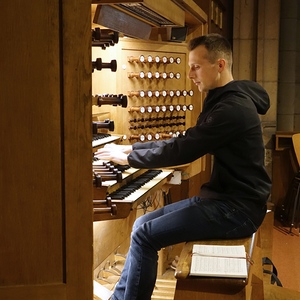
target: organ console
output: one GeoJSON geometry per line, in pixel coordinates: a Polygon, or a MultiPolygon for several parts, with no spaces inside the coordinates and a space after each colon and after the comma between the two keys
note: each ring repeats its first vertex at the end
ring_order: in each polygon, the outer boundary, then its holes
{"type": "MultiPolygon", "coordinates": [[[[163,140],[185,134],[186,125],[189,121],[187,117],[194,106],[188,104],[188,97],[193,96],[193,91],[185,81],[186,55],[186,46],[168,52],[155,45],[141,49],[136,44],[132,46],[121,38],[118,44],[114,43],[113,54],[118,56],[118,67],[114,73],[100,72],[93,72],[93,94],[92,103],[95,116],[114,121],[114,131],[121,137],[112,142],[123,144],[163,140]],[[104,94],[103,88],[109,93],[104,94]]],[[[163,169],[157,170],[137,169],[127,166],[120,166],[94,159],[93,164],[93,216],[96,238],[108,229],[104,240],[117,238],[113,243],[110,255],[115,256],[113,253],[118,245],[122,246],[127,243],[122,241],[120,231],[125,230],[130,233],[129,222],[144,211],[149,201],[158,198],[160,208],[165,202],[165,197],[170,187],[169,183],[173,177],[174,169],[163,169]],[[115,228],[116,224],[123,224],[121,229],[115,228]]],[[[100,132],[112,129],[106,122],[93,122],[93,151],[111,141],[114,137],[109,134],[100,132]]],[[[105,281],[110,272],[116,271],[106,264],[107,260],[103,259],[97,266],[95,272],[97,279],[105,281]]],[[[93,57],[102,57],[103,61],[111,60],[106,49],[105,54],[99,55],[100,47],[93,47],[93,57]]],[[[92,44],[99,42],[99,29],[94,35],[92,44]]],[[[99,70],[113,65],[104,65],[101,60],[99,70]]],[[[103,248],[95,251],[102,252],[103,248]]],[[[94,70],[96,65],[93,61],[94,70]]],[[[99,242],[103,244],[104,239],[99,242]]]]}

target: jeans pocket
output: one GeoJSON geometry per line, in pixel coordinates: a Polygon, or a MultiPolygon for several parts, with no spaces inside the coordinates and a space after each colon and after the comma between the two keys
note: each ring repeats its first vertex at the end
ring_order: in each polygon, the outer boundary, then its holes
{"type": "Polygon", "coordinates": [[[245,218],[244,221],[239,224],[236,224],[236,227],[226,232],[226,237],[229,238],[239,238],[249,236],[256,232],[258,228],[255,225],[248,217],[245,221],[245,218]]]}

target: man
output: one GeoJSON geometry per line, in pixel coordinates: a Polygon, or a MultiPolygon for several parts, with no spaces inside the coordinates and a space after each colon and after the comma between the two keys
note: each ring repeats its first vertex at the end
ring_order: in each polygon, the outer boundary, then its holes
{"type": "Polygon", "coordinates": [[[209,34],[191,40],[189,44],[189,77],[197,86],[200,92],[208,92],[203,108],[194,127],[188,129],[185,135],[164,141],[136,143],[131,146],[109,145],[98,151],[96,155],[101,159],[113,161],[120,164],[127,164],[136,168],[156,168],[188,163],[208,153],[214,154],[214,163],[210,181],[202,186],[199,195],[169,205],[138,218],[133,227],[130,247],[124,269],[112,297],[113,300],[150,300],[156,279],[158,251],[163,247],[186,241],[206,239],[225,239],[246,237],[256,231],[264,219],[266,208],[266,203],[270,193],[271,183],[264,167],[264,151],[259,114],[265,114],[269,107],[269,97],[265,90],[255,82],[233,80],[232,71],[232,53],[230,43],[219,34],[209,34]]]}

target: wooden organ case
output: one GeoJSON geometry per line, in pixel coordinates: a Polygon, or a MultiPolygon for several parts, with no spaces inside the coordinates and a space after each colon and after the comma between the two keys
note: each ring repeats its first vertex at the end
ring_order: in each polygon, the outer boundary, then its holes
{"type": "Polygon", "coordinates": [[[91,53],[90,24],[91,4],[84,0],[66,0],[60,1],[33,0],[29,3],[14,1],[1,3],[0,33],[2,44],[0,48],[1,63],[0,82],[1,87],[0,116],[1,129],[0,134],[1,145],[0,166],[0,206],[1,210],[0,225],[0,300],[58,300],[93,299],[92,273],[93,255],[92,242],[93,232],[92,219],[91,133],[91,53]]]}
{"type": "MultiPolygon", "coordinates": [[[[191,81],[187,77],[187,48],[186,43],[153,40],[149,41],[125,37],[121,35],[117,38],[114,31],[92,22],[92,36],[109,33],[114,42],[101,48],[100,41],[92,41],[92,58],[94,69],[92,76],[92,97],[93,145],[93,152],[107,143],[129,144],[166,139],[179,134],[184,134],[186,129],[194,124],[202,107],[203,95],[198,92],[197,88],[191,86],[191,81]],[[101,67],[96,68],[97,64],[101,67]]],[[[156,170],[148,170],[122,169],[119,180],[116,168],[113,180],[106,180],[97,184],[94,178],[93,194],[94,216],[94,284],[100,284],[100,295],[102,285],[112,290],[119,277],[128,250],[130,233],[134,220],[140,215],[164,205],[173,188],[174,202],[198,192],[199,181],[207,179],[210,173],[210,162],[209,157],[204,157],[191,164],[162,170],[147,183],[124,199],[115,198],[115,192],[121,190],[123,186],[128,185],[156,170]],[[169,183],[175,171],[185,183],[180,185],[181,180],[174,185],[169,183]]],[[[173,258],[172,254],[165,256],[163,249],[160,254],[159,274],[162,275],[173,258]]],[[[107,172],[109,168],[119,167],[107,165],[103,171],[103,162],[93,161],[94,176],[100,178],[102,172],[107,172]]],[[[200,22],[188,37],[204,34],[208,28],[200,22]]],[[[101,298],[96,292],[95,299],[101,298]]],[[[98,9],[92,5],[94,12],[98,9]]],[[[96,19],[93,12],[92,21],[96,19]]]]}

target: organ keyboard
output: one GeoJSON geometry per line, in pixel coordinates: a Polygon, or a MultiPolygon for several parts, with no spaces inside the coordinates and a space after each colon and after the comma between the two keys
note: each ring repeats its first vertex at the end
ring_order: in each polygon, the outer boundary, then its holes
{"type": "MultiPolygon", "coordinates": [[[[132,209],[134,209],[150,195],[161,188],[172,176],[173,170],[159,170],[155,169],[151,170],[143,169],[137,169],[129,167],[122,171],[122,175],[123,179],[121,183],[116,182],[116,180],[104,181],[101,187],[94,186],[93,189],[94,208],[102,208],[104,204],[96,199],[104,199],[109,198],[112,204],[117,206],[117,212],[114,216],[110,212],[100,214],[94,213],[94,221],[123,218],[127,217],[132,209]]],[[[103,164],[102,160],[93,162],[93,166],[103,164]]]]}
{"type": "Polygon", "coordinates": [[[96,147],[104,145],[108,143],[117,141],[121,139],[121,136],[106,134],[98,134],[94,136],[92,142],[92,147],[96,147]]]}

